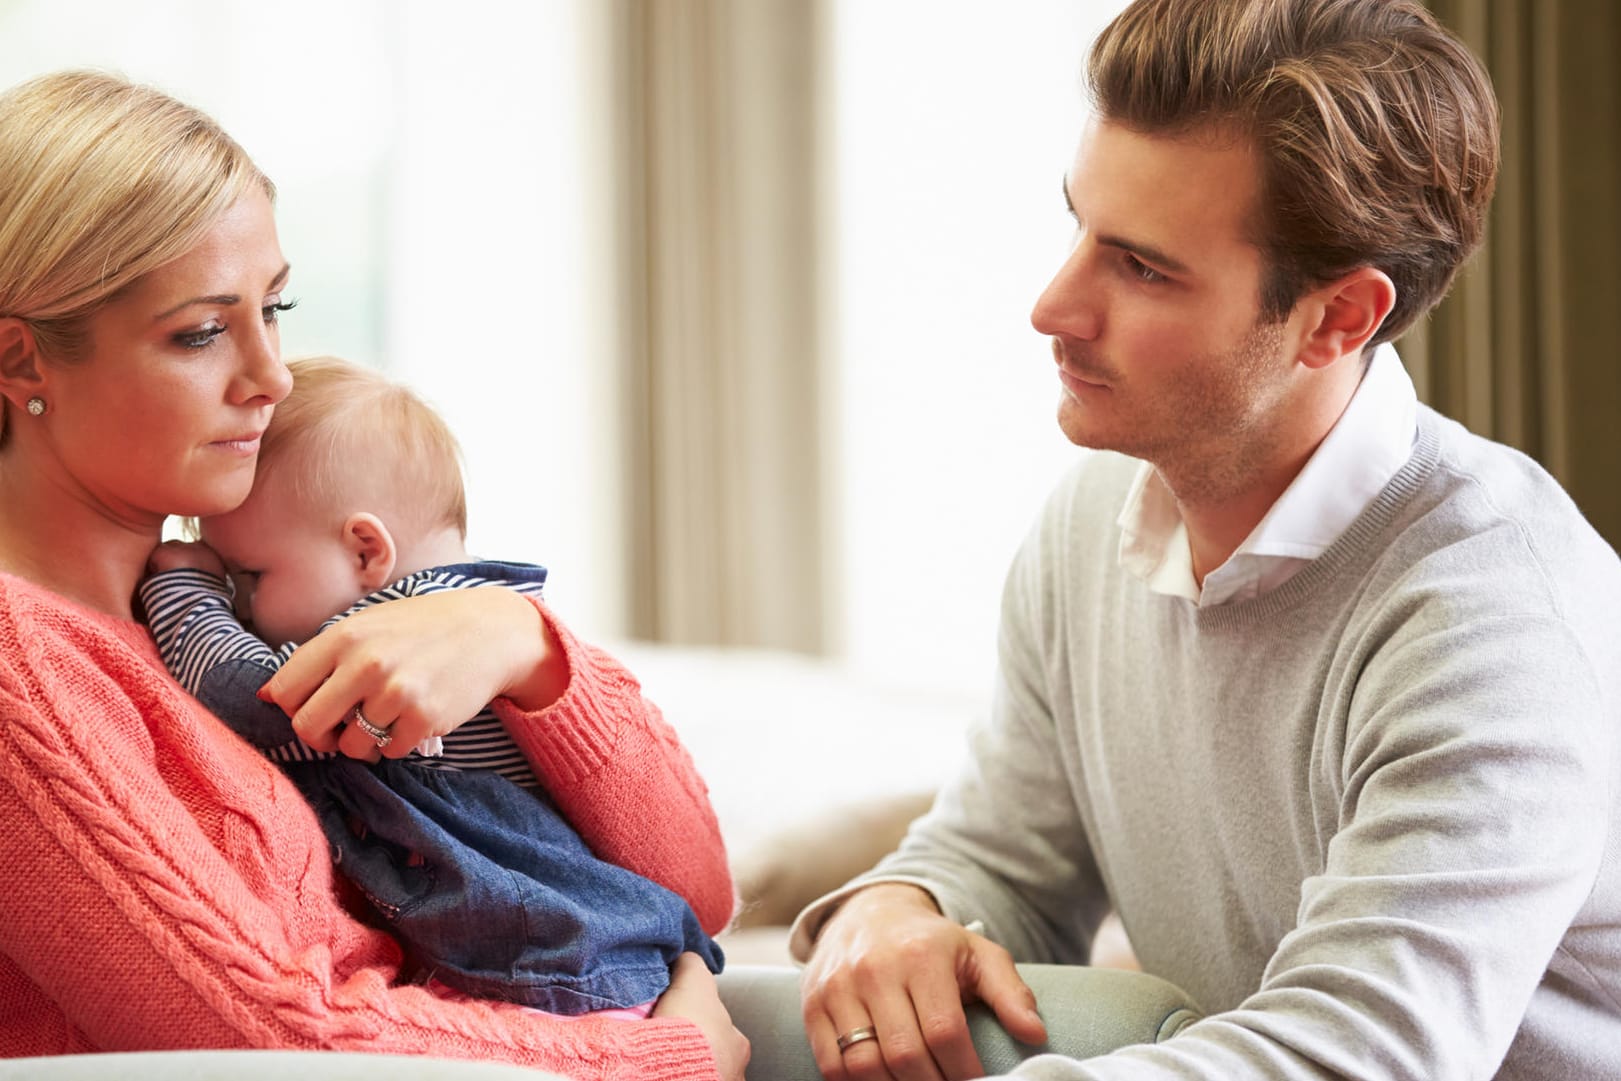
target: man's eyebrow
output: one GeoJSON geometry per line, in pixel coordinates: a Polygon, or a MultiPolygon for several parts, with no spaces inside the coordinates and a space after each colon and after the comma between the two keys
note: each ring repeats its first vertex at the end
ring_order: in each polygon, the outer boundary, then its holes
{"type": "MultiPolygon", "coordinates": [[[[191,298],[156,316],[154,321],[161,321],[190,306],[198,304],[206,304],[222,306],[230,306],[240,303],[242,298],[235,294],[215,294],[191,298]]],[[[286,263],[270,282],[267,288],[273,290],[286,282],[290,271],[290,263],[286,263]]]]}
{"type": "Polygon", "coordinates": [[[1181,262],[1171,257],[1155,247],[1113,235],[1100,233],[1096,236],[1098,243],[1127,251],[1142,258],[1146,262],[1175,274],[1188,275],[1192,273],[1191,269],[1181,262]]]}
{"type": "MultiPolygon", "coordinates": [[[[1175,259],[1156,247],[1112,234],[1098,234],[1097,239],[1098,243],[1124,250],[1140,256],[1147,262],[1175,274],[1191,274],[1192,270],[1179,260],[1175,259]]],[[[1071,215],[1078,218],[1068,190],[1068,178],[1067,173],[1062,179],[1061,188],[1066,208],[1071,215]]]]}

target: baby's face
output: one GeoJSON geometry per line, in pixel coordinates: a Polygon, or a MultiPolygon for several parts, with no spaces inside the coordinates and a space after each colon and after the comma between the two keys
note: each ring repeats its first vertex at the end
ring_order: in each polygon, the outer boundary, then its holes
{"type": "Polygon", "coordinates": [[[368,591],[360,580],[361,562],[343,542],[341,523],[301,505],[274,484],[258,484],[245,502],[232,512],[200,520],[202,539],[222,557],[237,589],[237,611],[259,637],[274,648],[286,642],[305,642],[327,618],[346,609],[368,591]]]}

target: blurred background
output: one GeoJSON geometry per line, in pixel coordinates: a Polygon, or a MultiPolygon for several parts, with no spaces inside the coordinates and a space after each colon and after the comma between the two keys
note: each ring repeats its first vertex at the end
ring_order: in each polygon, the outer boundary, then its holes
{"type": "MultiPolygon", "coordinates": [[[[0,0],[0,84],[69,65],[109,68],[168,90],[216,115],[280,186],[278,217],[300,307],[283,322],[287,355],[330,351],[379,366],[408,381],[444,412],[465,445],[473,552],[547,564],[552,603],[585,637],[779,649],[825,658],[896,684],[978,698],[989,693],[1001,576],[1046,491],[1074,455],[1052,422],[1057,393],[1047,343],[1028,326],[1029,309],[1070,239],[1059,188],[1081,117],[1080,71],[1086,43],[1120,5],[1116,0],[472,0],[454,6],[415,0],[285,0],[270,7],[231,0],[0,0]]],[[[1401,345],[1423,397],[1477,430],[1523,447],[1556,472],[1613,544],[1621,537],[1621,326],[1617,316],[1621,17],[1606,0],[1436,0],[1436,9],[1488,59],[1504,103],[1506,160],[1491,243],[1439,314],[1401,345]]]]}

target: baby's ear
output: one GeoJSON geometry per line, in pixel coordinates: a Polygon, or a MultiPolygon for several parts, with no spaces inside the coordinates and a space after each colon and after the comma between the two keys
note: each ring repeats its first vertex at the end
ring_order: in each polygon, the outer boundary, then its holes
{"type": "Polygon", "coordinates": [[[393,580],[397,556],[396,546],[388,529],[376,515],[366,512],[359,512],[350,516],[343,524],[343,542],[350,553],[358,582],[368,593],[381,588],[393,580]]]}

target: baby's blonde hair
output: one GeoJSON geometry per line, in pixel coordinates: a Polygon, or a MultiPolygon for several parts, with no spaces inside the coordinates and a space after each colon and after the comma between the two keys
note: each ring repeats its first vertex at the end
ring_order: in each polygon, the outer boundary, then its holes
{"type": "Polygon", "coordinates": [[[452,527],[465,539],[466,504],[458,443],[445,422],[417,394],[370,368],[329,355],[288,361],[294,384],[288,398],[278,405],[261,442],[254,488],[268,482],[283,486],[303,506],[329,510],[337,519],[359,510],[383,514],[391,529],[420,534],[437,528],[452,527]]]}
{"type": "MultiPolygon", "coordinates": [[[[45,361],[70,362],[83,354],[86,320],[100,307],[144,275],[189,252],[245,193],[257,189],[274,198],[274,187],[240,147],[209,116],[157,90],[97,71],[66,71],[35,78],[0,94],[0,316],[25,320],[45,361]]],[[[0,443],[4,438],[4,414],[0,411],[0,443]]]]}

